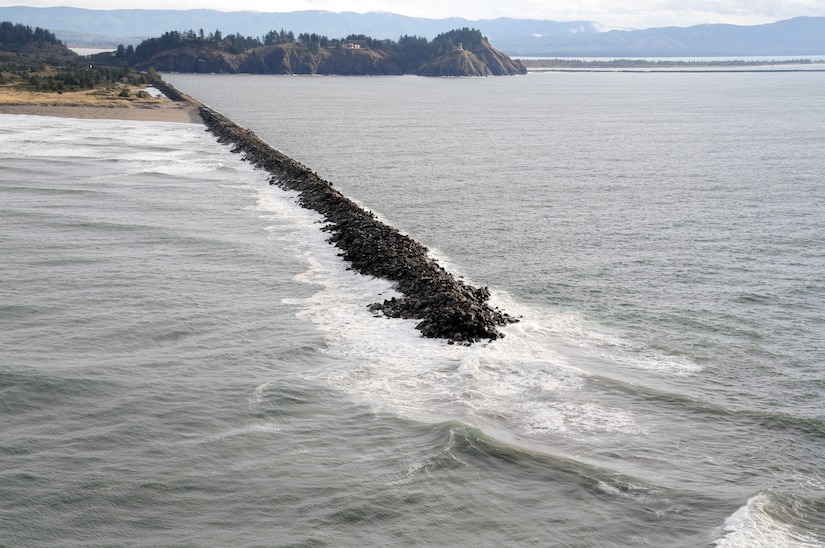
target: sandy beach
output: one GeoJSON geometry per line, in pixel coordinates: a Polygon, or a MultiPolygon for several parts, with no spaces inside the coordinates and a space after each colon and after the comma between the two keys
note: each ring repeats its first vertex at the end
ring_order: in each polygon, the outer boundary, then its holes
{"type": "Polygon", "coordinates": [[[172,122],[183,123],[202,123],[196,107],[188,103],[174,102],[168,99],[149,98],[145,99],[131,98],[123,98],[86,92],[59,93],[37,93],[0,88],[0,114],[22,114],[77,118],[172,122]]]}

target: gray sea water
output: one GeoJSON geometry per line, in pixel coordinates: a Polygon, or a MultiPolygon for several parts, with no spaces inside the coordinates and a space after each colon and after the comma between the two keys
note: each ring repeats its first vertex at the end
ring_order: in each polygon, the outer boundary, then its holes
{"type": "Polygon", "coordinates": [[[382,219],[426,245],[443,266],[474,284],[490,286],[495,304],[523,318],[499,342],[463,347],[420,338],[412,322],[374,317],[366,306],[393,293],[389,283],[352,274],[327,242],[318,219],[197,125],[0,116],[0,546],[192,545],[351,546],[645,546],[804,547],[825,545],[825,110],[822,73],[694,74],[554,73],[513,78],[461,79],[167,75],[166,79],[313,169],[382,219]]]}

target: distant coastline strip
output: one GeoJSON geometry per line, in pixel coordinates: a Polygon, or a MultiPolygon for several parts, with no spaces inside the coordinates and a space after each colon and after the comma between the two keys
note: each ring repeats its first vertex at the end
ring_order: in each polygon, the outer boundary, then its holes
{"type": "Polygon", "coordinates": [[[342,250],[341,256],[359,273],[393,281],[401,296],[369,305],[370,310],[388,317],[420,320],[416,327],[425,337],[446,339],[450,342],[467,344],[504,337],[498,328],[519,320],[488,304],[490,293],[486,287],[476,288],[457,279],[429,256],[426,247],[375,218],[374,214],[365,210],[333,188],[331,184],[303,165],[273,148],[249,130],[242,128],[223,115],[182,93],[165,81],[159,80],[152,83],[173,101],[184,101],[197,106],[205,126],[221,143],[234,145],[233,152],[242,153],[245,159],[271,175],[270,184],[298,192],[300,205],[321,214],[328,223],[323,229],[331,233],[329,241],[342,250]]]}

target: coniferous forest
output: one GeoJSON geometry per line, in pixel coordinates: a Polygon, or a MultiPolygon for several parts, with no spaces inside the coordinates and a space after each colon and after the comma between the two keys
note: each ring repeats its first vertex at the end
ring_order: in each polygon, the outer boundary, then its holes
{"type": "Polygon", "coordinates": [[[92,88],[104,82],[118,81],[135,83],[139,73],[151,70],[176,72],[217,73],[382,75],[415,74],[429,76],[482,76],[526,73],[524,65],[493,48],[478,29],[463,28],[443,33],[430,40],[424,37],[403,35],[397,40],[377,39],[361,34],[351,34],[343,38],[333,38],[313,33],[298,33],[284,30],[270,31],[260,38],[226,33],[219,31],[168,31],[158,37],[145,40],[136,46],[119,46],[115,52],[105,52],[90,56],[80,56],[71,51],[48,30],[5,22],[0,25],[0,82],[23,80],[30,90],[59,91],[92,88]]]}
{"type": "Polygon", "coordinates": [[[145,40],[135,47],[120,45],[111,59],[101,56],[94,58],[98,62],[109,62],[119,66],[152,67],[162,71],[193,72],[236,72],[290,74],[426,74],[427,67],[447,57],[460,63],[453,75],[524,74],[525,69],[520,63],[495,50],[478,29],[463,28],[440,34],[432,40],[416,36],[401,36],[397,41],[376,39],[360,34],[352,34],[342,38],[333,38],[313,33],[298,33],[284,30],[272,31],[261,37],[244,36],[238,33],[226,35],[220,31],[169,31],[158,37],[145,40]]]}

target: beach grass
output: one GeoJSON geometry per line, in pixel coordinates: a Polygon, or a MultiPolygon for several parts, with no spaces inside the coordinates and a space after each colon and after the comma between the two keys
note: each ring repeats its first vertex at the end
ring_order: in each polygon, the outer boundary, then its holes
{"type": "Polygon", "coordinates": [[[174,102],[164,97],[157,97],[147,93],[140,93],[146,86],[133,86],[115,85],[83,90],[58,92],[48,91],[34,91],[17,86],[7,84],[0,86],[0,114],[26,114],[81,118],[116,119],[201,123],[196,108],[187,103],[174,102]]]}

